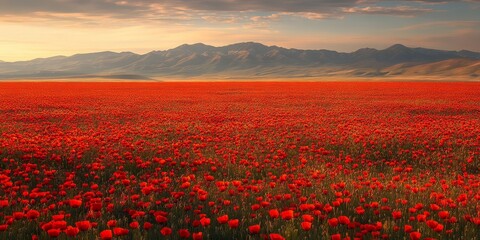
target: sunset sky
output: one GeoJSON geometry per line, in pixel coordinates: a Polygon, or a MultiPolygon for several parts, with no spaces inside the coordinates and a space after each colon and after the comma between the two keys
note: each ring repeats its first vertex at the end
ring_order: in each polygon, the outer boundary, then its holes
{"type": "Polygon", "coordinates": [[[451,50],[467,49],[480,52],[480,0],[458,1],[426,0],[422,1],[334,0],[122,0],[0,0],[0,60],[7,61],[28,60],[33,58],[101,51],[130,51],[138,53],[145,53],[154,50],[165,50],[186,43],[202,43],[218,46],[241,42],[251,41],[291,48],[310,49],[328,49],[340,51],[353,51],[362,47],[384,48],[395,43],[400,43],[414,47],[424,47],[451,50]]]}

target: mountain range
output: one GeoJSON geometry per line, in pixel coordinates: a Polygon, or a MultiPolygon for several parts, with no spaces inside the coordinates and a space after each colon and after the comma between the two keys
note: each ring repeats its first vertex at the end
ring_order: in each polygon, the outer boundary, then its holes
{"type": "Polygon", "coordinates": [[[268,46],[253,42],[248,42],[219,47],[210,46],[200,43],[189,45],[185,44],[169,50],[161,51],[154,51],[144,54],[138,54],[130,52],[102,52],[34,59],[29,61],[7,62],[0,61],[0,79],[45,78],[73,78],[94,77],[136,79],[165,78],[220,77],[227,78],[279,78],[326,77],[366,77],[370,78],[381,77],[431,76],[480,78],[480,53],[465,50],[459,51],[449,51],[421,48],[412,48],[397,44],[382,50],[370,48],[363,48],[354,52],[346,53],[328,50],[311,50],[289,49],[276,46],[268,46]]]}

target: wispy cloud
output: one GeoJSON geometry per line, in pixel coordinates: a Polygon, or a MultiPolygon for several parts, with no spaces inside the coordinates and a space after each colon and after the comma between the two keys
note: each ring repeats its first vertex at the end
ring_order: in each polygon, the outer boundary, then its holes
{"type": "Polygon", "coordinates": [[[344,14],[340,14],[339,12],[331,13],[324,13],[306,12],[301,12],[299,13],[290,13],[289,15],[303,18],[311,20],[315,20],[334,19],[342,19],[344,18],[344,14]]]}
{"type": "Polygon", "coordinates": [[[348,8],[343,10],[344,13],[370,14],[386,15],[403,16],[412,17],[423,13],[427,13],[435,11],[433,9],[425,8],[420,8],[408,6],[383,7],[375,6],[369,6],[367,7],[358,7],[348,8]]]}
{"type": "Polygon", "coordinates": [[[215,15],[208,15],[200,17],[207,22],[216,23],[229,23],[227,24],[237,23],[241,20],[243,20],[243,18],[241,17],[231,15],[229,16],[219,15],[221,16],[215,15]]]}
{"type": "Polygon", "coordinates": [[[268,21],[277,20],[284,14],[281,13],[275,13],[277,14],[273,14],[265,16],[254,16],[250,18],[252,21],[257,22],[268,20],[268,21]]]}

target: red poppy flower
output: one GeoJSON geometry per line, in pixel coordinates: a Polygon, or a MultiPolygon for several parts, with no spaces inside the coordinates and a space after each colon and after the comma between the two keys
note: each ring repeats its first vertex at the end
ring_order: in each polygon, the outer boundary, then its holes
{"type": "Polygon", "coordinates": [[[149,222],[145,222],[143,225],[143,228],[146,230],[148,230],[152,228],[153,226],[154,225],[149,222]]]}
{"type": "Polygon", "coordinates": [[[192,236],[193,240],[202,240],[203,238],[203,233],[201,232],[195,232],[197,233],[193,233],[192,236]]]}
{"type": "Polygon", "coordinates": [[[351,224],[350,223],[350,219],[346,216],[339,216],[338,219],[339,223],[345,225],[351,224]]]}
{"type": "Polygon", "coordinates": [[[62,231],[59,229],[54,228],[56,229],[51,228],[53,229],[49,229],[47,232],[47,233],[49,236],[50,237],[55,238],[59,236],[62,231]]]}
{"type": "Polygon", "coordinates": [[[330,218],[332,219],[328,219],[327,221],[329,225],[329,226],[333,227],[337,226],[339,222],[337,218],[330,218]]]}
{"type": "Polygon", "coordinates": [[[201,201],[206,201],[207,197],[207,194],[202,194],[198,196],[198,199],[201,201]]]}
{"type": "Polygon", "coordinates": [[[117,221],[115,220],[110,220],[107,222],[107,226],[110,227],[115,227],[117,225],[117,221]]]}
{"type": "Polygon", "coordinates": [[[138,229],[140,225],[139,222],[135,221],[133,222],[132,222],[129,224],[130,228],[134,229],[138,229]]]}
{"type": "Polygon", "coordinates": [[[450,217],[450,213],[447,211],[440,211],[439,210],[438,215],[441,219],[445,219],[450,217]]]}
{"type": "Polygon", "coordinates": [[[160,232],[163,236],[167,236],[172,234],[172,229],[168,227],[163,227],[160,231],[160,232]]]}
{"type": "Polygon", "coordinates": [[[439,223],[437,221],[433,220],[430,220],[426,221],[426,223],[429,228],[434,229],[439,223]]]}
{"type": "Polygon", "coordinates": [[[211,222],[210,218],[207,218],[205,217],[201,219],[200,220],[201,225],[205,227],[210,225],[211,222]]]}
{"type": "Polygon", "coordinates": [[[78,227],[76,227],[68,226],[65,231],[66,235],[70,237],[75,237],[80,231],[78,227]]]}
{"type": "Polygon", "coordinates": [[[402,218],[402,214],[401,211],[394,211],[393,210],[392,215],[395,220],[400,219],[402,218]]]}
{"type": "Polygon", "coordinates": [[[430,209],[434,211],[437,211],[441,209],[441,207],[436,204],[430,204],[430,209]]]}
{"type": "Polygon", "coordinates": [[[438,224],[434,229],[435,232],[442,232],[444,230],[444,226],[442,224],[438,224]]]}
{"type": "Polygon", "coordinates": [[[15,212],[14,211],[13,216],[15,220],[19,220],[23,218],[24,218],[25,214],[22,212],[15,212]]]}
{"type": "Polygon", "coordinates": [[[220,224],[224,224],[228,222],[228,215],[223,215],[219,217],[218,216],[217,220],[220,224]]]}
{"type": "Polygon", "coordinates": [[[124,228],[117,227],[116,226],[113,230],[114,235],[116,236],[120,236],[127,235],[129,232],[129,230],[124,228]]]}
{"type": "Polygon", "coordinates": [[[64,219],[65,217],[65,215],[61,214],[57,214],[59,215],[54,215],[52,216],[52,220],[56,221],[60,221],[64,219]]]}
{"type": "Polygon", "coordinates": [[[92,211],[101,211],[102,209],[102,203],[92,203],[90,207],[92,211]]]}
{"type": "Polygon", "coordinates": [[[416,216],[418,222],[425,222],[427,217],[426,215],[422,214],[418,214],[417,217],[416,216]]]}
{"type": "Polygon", "coordinates": [[[278,218],[280,215],[279,211],[276,209],[273,209],[269,210],[269,216],[272,218],[278,218]]]}
{"type": "Polygon", "coordinates": [[[303,221],[308,222],[312,222],[314,221],[314,217],[313,216],[308,214],[306,214],[302,215],[302,217],[303,221]]]}
{"type": "Polygon", "coordinates": [[[67,228],[67,222],[65,221],[54,221],[52,224],[52,228],[57,228],[63,230],[67,228]]]}
{"type": "Polygon", "coordinates": [[[365,209],[363,207],[359,206],[360,207],[355,208],[356,213],[360,215],[363,215],[365,213],[365,209]]]}
{"type": "Polygon", "coordinates": [[[228,221],[228,224],[230,228],[238,228],[239,224],[239,220],[237,219],[232,219],[228,221]]]}
{"type": "Polygon", "coordinates": [[[33,220],[39,217],[40,215],[40,213],[38,211],[34,210],[29,210],[26,214],[27,218],[31,220],[33,220]]]}
{"type": "Polygon", "coordinates": [[[413,240],[420,240],[421,238],[421,233],[419,232],[412,232],[408,235],[410,235],[410,239],[413,240]]]}
{"type": "Polygon", "coordinates": [[[72,199],[68,201],[70,202],[69,203],[70,207],[74,208],[78,208],[82,205],[82,201],[80,200],[72,199]]]}
{"type": "Polygon", "coordinates": [[[258,234],[260,231],[260,225],[256,224],[258,225],[252,225],[248,227],[249,233],[252,234],[258,234]]]}
{"type": "Polygon", "coordinates": [[[6,224],[1,224],[0,227],[0,232],[6,231],[8,229],[8,225],[6,224]]]}
{"type": "Polygon", "coordinates": [[[189,238],[190,236],[190,232],[186,229],[181,229],[180,228],[179,233],[180,238],[189,238]]]}
{"type": "Polygon", "coordinates": [[[339,234],[335,234],[331,235],[331,240],[341,240],[341,235],[339,234]]]}
{"type": "Polygon", "coordinates": [[[285,240],[285,238],[279,234],[273,233],[271,234],[269,234],[269,236],[270,240],[285,240]]]}
{"type": "Polygon", "coordinates": [[[301,228],[306,231],[309,231],[311,229],[312,225],[312,223],[310,222],[302,222],[301,224],[301,228]]]}
{"type": "Polygon", "coordinates": [[[100,232],[100,238],[103,240],[109,240],[113,239],[113,234],[112,230],[104,230],[100,232]]]}
{"type": "Polygon", "coordinates": [[[76,227],[81,231],[85,231],[89,230],[92,226],[90,222],[90,221],[86,220],[88,221],[80,221],[75,223],[76,227]]]}
{"type": "Polygon", "coordinates": [[[287,220],[291,220],[294,216],[294,211],[292,210],[285,210],[287,211],[282,211],[281,214],[282,219],[287,220]]]}
{"type": "Polygon", "coordinates": [[[165,216],[161,215],[157,215],[155,218],[156,222],[159,223],[166,223],[168,220],[165,216]]]}
{"type": "Polygon", "coordinates": [[[41,224],[41,228],[45,231],[49,231],[47,230],[54,228],[52,227],[53,223],[51,220],[51,222],[44,223],[42,226],[41,224]]]}

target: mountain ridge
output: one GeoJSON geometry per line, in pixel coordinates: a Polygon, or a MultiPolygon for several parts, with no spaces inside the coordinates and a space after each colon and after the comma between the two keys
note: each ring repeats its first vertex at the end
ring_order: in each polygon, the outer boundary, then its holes
{"type": "Polygon", "coordinates": [[[210,76],[247,77],[300,77],[304,76],[315,77],[329,76],[370,77],[409,75],[419,72],[423,75],[440,75],[465,76],[478,79],[480,72],[480,53],[466,50],[454,51],[438,50],[418,47],[414,48],[399,44],[395,44],[387,48],[379,50],[372,48],[362,48],[349,53],[323,49],[317,50],[307,50],[269,46],[255,42],[243,42],[218,47],[207,45],[202,43],[184,44],[172,49],[139,54],[131,52],[116,52],[108,51],[77,54],[70,56],[57,56],[46,58],[39,58],[27,61],[9,62],[0,62],[0,78],[4,79],[21,78],[48,78],[90,75],[107,76],[113,75],[132,76],[142,76],[146,78],[165,77],[191,77],[210,76]],[[412,68],[417,70],[408,70],[412,68]]]}

